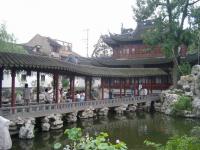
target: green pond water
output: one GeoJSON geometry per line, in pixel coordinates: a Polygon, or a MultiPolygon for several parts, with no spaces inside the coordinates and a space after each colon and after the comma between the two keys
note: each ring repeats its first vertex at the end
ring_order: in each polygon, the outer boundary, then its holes
{"type": "Polygon", "coordinates": [[[146,147],[143,143],[144,140],[147,139],[157,143],[165,143],[171,136],[176,135],[180,135],[189,134],[191,129],[195,126],[200,125],[200,120],[195,119],[177,118],[171,117],[161,114],[157,113],[151,114],[141,112],[139,113],[131,113],[120,116],[111,115],[108,117],[103,117],[94,119],[80,120],[74,124],[65,124],[63,129],[54,131],[46,132],[40,132],[38,129],[35,133],[35,138],[32,140],[21,140],[16,137],[12,137],[13,145],[13,150],[51,150],[54,143],[59,142],[63,144],[67,143],[66,137],[63,135],[64,129],[74,127],[81,127],[85,132],[89,132],[90,134],[94,134],[100,131],[106,132],[109,134],[111,142],[117,139],[125,142],[130,150],[150,150],[150,148],[146,147]]]}

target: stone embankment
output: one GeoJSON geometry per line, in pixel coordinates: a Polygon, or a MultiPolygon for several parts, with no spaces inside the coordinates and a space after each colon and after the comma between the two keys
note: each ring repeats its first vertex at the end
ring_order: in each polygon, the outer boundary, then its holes
{"type": "Polygon", "coordinates": [[[190,101],[186,104],[186,102],[185,101],[185,105],[189,105],[187,106],[191,105],[191,109],[182,109],[180,113],[178,113],[182,115],[180,116],[189,117],[193,117],[200,118],[200,65],[195,65],[193,67],[190,75],[182,76],[178,82],[178,86],[177,89],[175,89],[173,88],[162,92],[161,95],[161,103],[159,104],[157,104],[156,109],[157,110],[164,113],[168,115],[173,115],[174,109],[174,105],[179,101],[181,97],[189,97],[190,101]]]}

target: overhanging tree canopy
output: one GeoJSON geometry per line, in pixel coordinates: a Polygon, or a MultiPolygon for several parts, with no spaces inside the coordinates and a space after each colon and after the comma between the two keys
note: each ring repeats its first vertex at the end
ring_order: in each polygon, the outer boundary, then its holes
{"type": "Polygon", "coordinates": [[[133,9],[135,16],[136,21],[146,20],[150,19],[154,21],[154,26],[145,33],[143,37],[144,38],[144,42],[151,46],[160,45],[163,51],[167,57],[172,57],[174,62],[173,77],[173,82],[176,87],[177,81],[177,76],[179,60],[179,49],[182,44],[188,46],[192,44],[194,39],[193,30],[192,30],[196,24],[194,17],[192,12],[194,12],[200,8],[199,5],[200,0],[137,0],[136,5],[133,9]]]}

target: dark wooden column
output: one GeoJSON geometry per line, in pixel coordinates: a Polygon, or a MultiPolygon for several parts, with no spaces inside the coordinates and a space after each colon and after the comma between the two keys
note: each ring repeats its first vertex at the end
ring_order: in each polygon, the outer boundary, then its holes
{"type": "Polygon", "coordinates": [[[108,78],[108,83],[109,95],[109,99],[112,99],[112,94],[113,94],[111,90],[111,78],[108,78]]]}
{"type": "Polygon", "coordinates": [[[73,102],[75,101],[75,96],[74,98],[75,91],[73,90],[75,90],[74,86],[74,82],[75,78],[74,76],[70,76],[70,95],[73,102]]]}
{"type": "Polygon", "coordinates": [[[12,79],[11,84],[11,107],[15,107],[16,103],[16,99],[15,86],[15,82],[16,70],[12,69],[14,70],[11,70],[11,79],[12,77],[11,81],[12,79]]]}
{"type": "Polygon", "coordinates": [[[56,91],[55,89],[56,85],[55,87],[56,84],[55,79],[55,75],[53,73],[53,100],[55,100],[55,91],[56,91]]]}
{"type": "Polygon", "coordinates": [[[89,100],[88,99],[88,80],[87,82],[88,78],[86,76],[85,78],[85,101],[89,100]]]}
{"type": "Polygon", "coordinates": [[[59,90],[59,77],[58,73],[56,73],[54,74],[55,78],[54,76],[55,80],[55,102],[58,103],[58,99],[59,97],[58,96],[59,92],[58,94],[59,90]]]}
{"type": "Polygon", "coordinates": [[[89,77],[85,77],[85,99],[86,101],[91,99],[91,90],[90,87],[91,89],[90,81],[89,77]]]}
{"type": "Polygon", "coordinates": [[[40,73],[41,72],[37,71],[37,101],[39,104],[39,100],[40,88],[40,73]]]}
{"type": "Polygon", "coordinates": [[[89,77],[89,95],[90,101],[92,98],[91,92],[92,88],[92,77],[89,77]]]}
{"type": "Polygon", "coordinates": [[[122,82],[121,78],[119,79],[120,83],[120,98],[122,98],[122,82]]]}
{"type": "Polygon", "coordinates": [[[0,109],[2,106],[2,87],[3,73],[3,68],[0,68],[0,109]]]}
{"type": "Polygon", "coordinates": [[[123,81],[124,85],[123,83],[124,93],[124,97],[126,94],[126,79],[124,79],[123,81]]]}
{"type": "Polygon", "coordinates": [[[131,96],[133,96],[133,87],[134,87],[133,83],[133,79],[131,78],[129,78],[129,85],[131,93],[131,96]]]}
{"type": "Polygon", "coordinates": [[[136,79],[134,77],[134,96],[136,96],[136,79]]]}
{"type": "Polygon", "coordinates": [[[150,85],[151,95],[152,93],[152,86],[153,80],[152,82],[152,77],[150,77],[150,85]]]}
{"type": "Polygon", "coordinates": [[[101,81],[102,94],[102,100],[104,100],[104,78],[102,76],[101,81]]]}

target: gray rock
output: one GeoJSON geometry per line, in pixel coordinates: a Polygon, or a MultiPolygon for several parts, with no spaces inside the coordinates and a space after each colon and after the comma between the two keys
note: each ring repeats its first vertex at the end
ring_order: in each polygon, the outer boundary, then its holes
{"type": "Polygon", "coordinates": [[[133,105],[129,105],[127,109],[127,111],[131,112],[135,112],[137,110],[137,106],[133,105]]]}
{"type": "Polygon", "coordinates": [[[28,118],[30,119],[26,120],[25,125],[20,128],[19,133],[19,138],[24,139],[30,139],[34,138],[34,125],[35,123],[34,118],[28,118]]]}
{"type": "Polygon", "coordinates": [[[176,101],[177,103],[177,101],[180,96],[176,94],[171,94],[170,91],[165,91],[161,93],[161,100],[162,98],[161,102],[162,104],[161,108],[161,112],[166,113],[164,114],[170,115],[172,113],[172,109],[171,107],[176,101]]]}
{"type": "Polygon", "coordinates": [[[100,109],[99,108],[98,115],[103,116],[107,116],[108,114],[109,108],[108,107],[104,107],[100,109]]]}
{"type": "Polygon", "coordinates": [[[79,117],[83,119],[95,117],[93,116],[96,116],[94,112],[94,108],[92,107],[89,108],[81,112],[80,113],[79,117]]]}
{"type": "Polygon", "coordinates": [[[126,104],[122,104],[121,106],[117,107],[114,108],[115,112],[120,115],[124,113],[125,110],[126,112],[128,105],[126,104]]]}
{"type": "Polygon", "coordinates": [[[62,115],[60,114],[51,114],[51,115],[46,117],[49,119],[50,129],[54,130],[59,129],[63,127],[62,115]]]}
{"type": "Polygon", "coordinates": [[[200,118],[200,98],[196,97],[197,98],[194,98],[193,102],[192,100],[193,113],[194,113],[196,117],[200,118]]]}
{"type": "Polygon", "coordinates": [[[195,76],[199,76],[200,74],[200,65],[196,65],[192,67],[191,74],[195,76]]]}
{"type": "Polygon", "coordinates": [[[74,112],[67,114],[65,118],[67,122],[76,122],[77,120],[77,111],[74,111],[74,112]]]}
{"type": "Polygon", "coordinates": [[[49,131],[50,129],[50,124],[48,123],[42,123],[42,127],[41,125],[42,129],[42,131],[49,131]]]}

